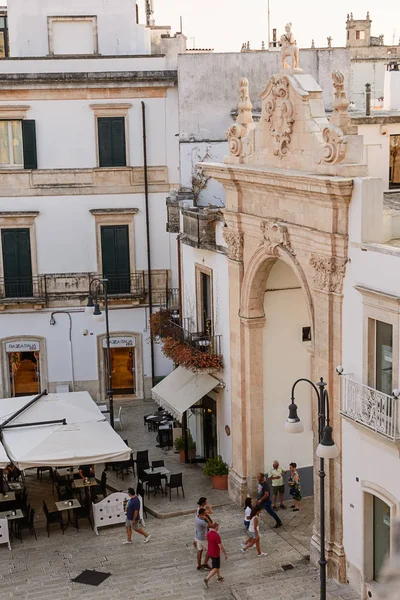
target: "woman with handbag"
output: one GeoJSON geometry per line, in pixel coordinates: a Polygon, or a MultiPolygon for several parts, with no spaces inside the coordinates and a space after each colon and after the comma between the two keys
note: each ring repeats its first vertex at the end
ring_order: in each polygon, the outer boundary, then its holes
{"type": "Polygon", "coordinates": [[[290,495],[292,496],[293,502],[292,507],[294,513],[300,510],[299,504],[302,498],[301,491],[300,479],[296,469],[297,469],[297,464],[293,462],[289,464],[290,470],[290,475],[288,480],[289,490],[290,495]]]}

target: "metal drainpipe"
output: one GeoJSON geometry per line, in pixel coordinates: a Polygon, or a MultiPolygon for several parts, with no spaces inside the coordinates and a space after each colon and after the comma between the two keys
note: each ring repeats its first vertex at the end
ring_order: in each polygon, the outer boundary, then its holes
{"type": "MultiPolygon", "coordinates": [[[[153,310],[153,301],[151,275],[151,253],[150,230],[149,205],[148,178],[147,151],[146,122],[146,109],[144,101],[141,102],[142,108],[142,117],[143,139],[143,149],[144,171],[145,201],[146,223],[147,253],[148,281],[149,303],[149,316],[151,317],[153,310]]],[[[154,341],[150,327],[150,341],[151,363],[151,371],[152,385],[154,386],[155,382],[154,369],[154,341]]]]}
{"type": "Polygon", "coordinates": [[[75,392],[75,386],[74,363],[73,357],[72,334],[72,319],[71,314],[67,311],[62,310],[60,311],[52,311],[50,318],[50,324],[53,325],[55,324],[54,315],[57,314],[66,314],[69,319],[69,335],[70,355],[71,367],[72,387],[72,391],[75,392]]]}
{"type": "Polygon", "coordinates": [[[183,313],[182,310],[183,310],[182,295],[182,264],[181,247],[181,243],[180,234],[178,234],[177,239],[178,264],[178,291],[179,321],[182,326],[183,313]]]}

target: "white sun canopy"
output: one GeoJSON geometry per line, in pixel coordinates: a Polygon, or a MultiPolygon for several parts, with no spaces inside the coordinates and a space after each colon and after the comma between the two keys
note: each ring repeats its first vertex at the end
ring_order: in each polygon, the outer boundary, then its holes
{"type": "MultiPolygon", "coordinates": [[[[42,466],[67,466],[83,464],[93,464],[129,460],[131,451],[108,423],[92,399],[88,392],[72,392],[72,393],[44,395],[12,421],[9,425],[26,424],[26,426],[14,428],[5,428],[2,432],[2,442],[9,459],[21,469],[42,466]],[[28,424],[65,419],[67,424],[33,425],[28,424]]],[[[29,403],[35,396],[6,399],[0,400],[0,425],[21,408],[29,403]]]]}

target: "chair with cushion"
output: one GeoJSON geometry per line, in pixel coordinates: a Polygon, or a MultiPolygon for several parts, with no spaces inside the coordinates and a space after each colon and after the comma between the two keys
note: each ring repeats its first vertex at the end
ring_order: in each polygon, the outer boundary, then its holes
{"type": "Polygon", "coordinates": [[[43,501],[43,509],[46,519],[46,528],[48,535],[49,538],[50,534],[50,526],[53,524],[58,524],[60,527],[64,535],[64,523],[60,512],[58,511],[49,511],[45,501],[43,501]]]}
{"type": "Polygon", "coordinates": [[[182,478],[182,473],[178,473],[180,474],[171,474],[169,483],[166,483],[165,488],[169,488],[170,496],[170,502],[171,500],[171,493],[172,489],[176,489],[177,491],[177,495],[179,495],[179,488],[183,489],[182,490],[183,498],[185,498],[185,497],[182,478]]]}
{"type": "Polygon", "coordinates": [[[164,495],[164,491],[162,487],[162,482],[161,475],[159,474],[150,474],[146,477],[148,478],[146,484],[147,497],[149,498],[150,491],[153,491],[155,496],[158,490],[159,491],[160,491],[162,495],[164,495]]]}
{"type": "Polygon", "coordinates": [[[22,544],[22,530],[28,529],[30,534],[35,536],[36,541],[37,537],[34,525],[35,513],[35,509],[31,508],[27,519],[19,519],[16,523],[17,530],[17,534],[22,544]]]}

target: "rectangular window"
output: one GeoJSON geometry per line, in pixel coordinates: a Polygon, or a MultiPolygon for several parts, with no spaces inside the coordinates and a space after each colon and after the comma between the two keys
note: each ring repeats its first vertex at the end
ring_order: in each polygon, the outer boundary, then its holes
{"type": "Polygon", "coordinates": [[[125,117],[98,117],[97,121],[98,127],[98,141],[99,163],[99,167],[126,167],[126,149],[125,126],[125,117]]]}
{"type": "Polygon", "coordinates": [[[11,121],[0,121],[0,166],[5,167],[23,167],[23,153],[22,130],[21,121],[15,120],[11,121]]]}
{"type": "Polygon", "coordinates": [[[199,266],[196,265],[196,301],[197,323],[197,333],[207,336],[213,335],[213,295],[212,270],[208,268],[199,266]]]}
{"type": "Polygon", "coordinates": [[[1,229],[2,253],[4,277],[4,294],[6,298],[25,298],[33,296],[32,268],[30,238],[30,230],[27,228],[18,228],[14,229],[1,229]]]}
{"type": "Polygon", "coordinates": [[[363,30],[356,30],[356,39],[359,40],[364,40],[365,38],[365,31],[363,30]]]}
{"type": "Polygon", "coordinates": [[[392,369],[393,353],[393,330],[392,325],[380,321],[376,321],[376,339],[375,362],[375,388],[380,391],[388,395],[392,395],[393,385],[392,369]]]}
{"type": "Polygon", "coordinates": [[[392,188],[400,187],[400,135],[390,135],[390,150],[389,173],[389,187],[392,188]]]}
{"type": "Polygon", "coordinates": [[[101,226],[102,269],[104,278],[108,279],[108,292],[111,294],[130,294],[130,267],[129,244],[129,234],[128,225],[117,225],[115,226],[101,226]]]}
{"type": "Polygon", "coordinates": [[[8,30],[7,23],[7,16],[0,16],[0,58],[7,58],[9,55],[8,30]]]}
{"type": "Polygon", "coordinates": [[[390,551],[390,507],[380,499],[375,496],[373,498],[373,578],[375,581],[379,581],[380,572],[390,551]]]}

